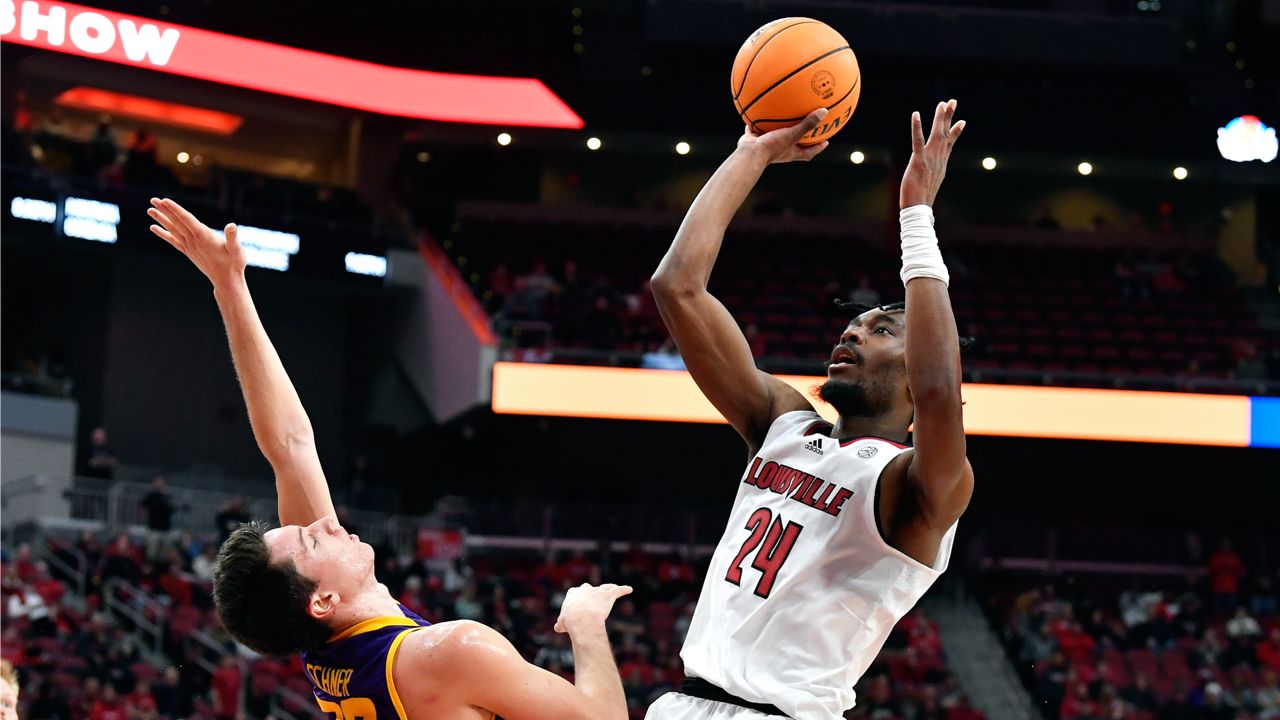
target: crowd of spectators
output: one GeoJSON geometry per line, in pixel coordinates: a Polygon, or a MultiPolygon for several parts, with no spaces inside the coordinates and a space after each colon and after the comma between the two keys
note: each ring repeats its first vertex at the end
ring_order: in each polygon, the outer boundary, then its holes
{"type": "Polygon", "coordinates": [[[622,285],[601,274],[584,277],[576,261],[566,260],[552,273],[543,260],[535,260],[521,272],[514,272],[505,264],[498,264],[487,275],[487,287],[482,293],[484,304],[493,315],[500,332],[513,340],[516,348],[528,355],[530,349],[553,347],[577,349],[621,349],[633,352],[656,351],[666,338],[647,282],[637,283],[634,288],[622,285]]]}
{"type": "Polygon", "coordinates": [[[108,197],[125,190],[200,193],[217,200],[219,204],[239,208],[247,204],[273,210],[283,217],[301,215],[367,225],[373,221],[373,210],[351,189],[230,168],[219,163],[216,158],[188,152],[162,157],[157,133],[145,124],[119,123],[105,113],[92,122],[81,115],[72,116],[56,104],[40,112],[33,110],[24,91],[19,91],[5,114],[3,129],[3,153],[6,165],[24,168],[59,188],[71,181],[89,186],[108,197]]]}
{"type": "MultiPolygon", "coordinates": [[[[1224,265],[1209,253],[1186,245],[1144,251],[1106,244],[1075,246],[1065,236],[1059,244],[1017,243],[995,246],[958,242],[947,251],[953,278],[951,297],[960,331],[979,340],[964,361],[971,380],[1049,384],[1258,393],[1260,385],[1280,374],[1280,345],[1264,331],[1224,265]],[[1208,304],[1220,309],[1212,318],[1197,312],[1208,304]]],[[[645,226],[557,217],[497,219],[467,214],[447,246],[494,318],[498,335],[506,340],[508,358],[530,362],[573,362],[681,367],[678,358],[662,363],[667,337],[646,280],[657,264],[668,231],[645,226]],[[635,249],[627,255],[615,252],[620,244],[635,249]]],[[[771,370],[793,372],[816,368],[849,318],[832,307],[836,298],[872,305],[902,298],[893,260],[861,240],[844,238],[842,250],[831,237],[792,235],[778,229],[745,229],[725,243],[710,288],[741,325],[754,353],[771,370]],[[785,263],[766,259],[779,245],[806,246],[808,253],[785,253],[785,263]]]]}
{"type": "MultiPolygon", "coordinates": [[[[155,720],[159,718],[215,718],[231,720],[269,717],[273,693],[283,685],[310,703],[310,691],[296,661],[259,658],[236,648],[218,624],[209,593],[216,535],[203,544],[164,544],[160,558],[148,558],[147,545],[120,534],[104,545],[90,532],[73,541],[52,542],[50,552],[71,562],[77,553],[87,561],[86,599],[67,597],[77,579],[54,577],[26,544],[5,555],[3,572],[4,620],[3,654],[22,674],[22,718],[78,720],[155,720]],[[167,608],[167,630],[161,649],[165,664],[157,666],[128,618],[111,613],[104,597],[118,577],[167,608]],[[197,628],[228,651],[220,657],[207,654],[208,648],[185,640],[197,628]],[[193,660],[201,653],[218,667],[209,673],[193,660]]],[[[573,655],[567,637],[552,630],[567,589],[582,582],[616,581],[633,585],[635,593],[619,602],[607,622],[632,718],[639,720],[655,697],[678,688],[684,677],[678,653],[692,616],[702,567],[681,554],[655,555],[636,545],[625,553],[578,551],[541,557],[511,550],[448,560],[416,558],[406,563],[381,552],[379,578],[404,605],[432,622],[461,618],[477,620],[498,629],[532,663],[573,680],[573,655]]],[[[846,717],[873,720],[981,720],[946,667],[936,624],[914,612],[895,628],[887,646],[857,687],[859,703],[846,717]]],[[[292,712],[304,710],[287,698],[282,705],[292,712]]],[[[116,586],[114,592],[125,602],[136,601],[116,586]]]]}
{"type": "Polygon", "coordinates": [[[1046,710],[1046,717],[1064,720],[1268,720],[1280,719],[1280,617],[1274,580],[1264,573],[1249,574],[1235,551],[1225,542],[1209,559],[1203,570],[1175,586],[1155,586],[1135,582],[1123,592],[1087,589],[1081,581],[1033,587],[1017,595],[997,614],[1009,651],[1029,689],[1046,710]]]}

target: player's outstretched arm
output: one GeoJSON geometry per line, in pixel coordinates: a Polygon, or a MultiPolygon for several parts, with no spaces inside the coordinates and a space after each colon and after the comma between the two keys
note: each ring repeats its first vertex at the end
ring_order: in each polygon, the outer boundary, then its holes
{"type": "Polygon", "coordinates": [[[806,148],[797,145],[798,141],[825,117],[825,108],[811,114],[798,125],[756,136],[748,126],[735,151],[718,169],[693,202],[669,250],[652,278],[652,288],[658,309],[692,376],[706,397],[754,450],[761,444],[773,419],[785,411],[812,408],[799,392],[756,368],[746,339],[727,309],[706,289],[728,225],[769,163],[808,160],[824,150],[826,142],[806,148]]]}
{"type": "Polygon", "coordinates": [[[395,676],[398,688],[420,688],[422,693],[400,691],[409,713],[416,709],[427,715],[444,715],[459,707],[476,707],[510,720],[626,720],[628,713],[625,696],[605,627],[605,620],[615,600],[631,592],[630,586],[604,585],[597,587],[582,585],[568,591],[555,630],[569,634],[573,643],[575,684],[526,662],[506,638],[487,626],[469,621],[445,623],[411,633],[396,659],[395,676]]]}
{"type": "Polygon", "coordinates": [[[327,483],[316,452],[312,427],[300,400],[258,316],[245,279],[246,260],[233,223],[226,226],[224,239],[171,199],[152,199],[148,213],[156,223],[150,230],[182,252],[213,284],[215,298],[227,331],[235,368],[242,388],[256,441],[275,472],[281,524],[309,525],[320,517],[335,514],[327,483]]]}
{"type": "Polygon", "coordinates": [[[903,241],[903,275],[906,291],[906,326],[905,355],[908,383],[915,408],[913,439],[915,449],[907,470],[907,479],[917,495],[924,520],[936,529],[946,529],[959,518],[968,504],[973,488],[973,473],[966,456],[966,443],[962,415],[960,348],[956,324],[948,294],[949,277],[941,259],[933,229],[932,205],[944,177],[951,149],[965,127],[964,121],[953,123],[956,101],[938,104],[928,140],[924,139],[920,113],[912,113],[913,152],[899,190],[903,241]]]}

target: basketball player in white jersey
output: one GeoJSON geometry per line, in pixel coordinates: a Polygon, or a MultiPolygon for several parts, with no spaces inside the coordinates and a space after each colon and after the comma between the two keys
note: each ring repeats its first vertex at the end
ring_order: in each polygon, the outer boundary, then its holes
{"type": "Polygon", "coordinates": [[[872,662],[892,629],[947,567],[957,522],[969,502],[974,485],[961,418],[960,343],[948,295],[948,277],[933,230],[931,207],[964,122],[952,123],[956,102],[939,103],[927,143],[918,112],[912,115],[913,152],[900,188],[905,304],[872,308],[852,319],[835,344],[819,395],[840,413],[835,425],[823,421],[802,393],[756,368],[747,343],[733,318],[706,287],[729,221],[770,163],[812,159],[826,144],[803,148],[796,143],[821,122],[826,110],[815,111],[796,127],[756,135],[749,131],[696,198],[651,283],[659,309],[698,387],[747,442],[749,461],[737,491],[728,526],[714,554],[681,655],[689,678],[679,692],[664,695],[649,708],[647,720],[681,720],[776,716],[807,720],[836,720],[855,703],[854,684],[872,662]],[[914,422],[914,447],[906,444],[914,422]]]}

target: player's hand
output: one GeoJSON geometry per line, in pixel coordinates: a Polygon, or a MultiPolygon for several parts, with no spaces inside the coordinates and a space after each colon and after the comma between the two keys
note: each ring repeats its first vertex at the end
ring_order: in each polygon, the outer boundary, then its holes
{"type": "Polygon", "coordinates": [[[913,151],[902,181],[900,192],[900,209],[917,205],[933,205],[938,190],[944,178],[948,161],[953,147],[965,127],[965,121],[952,122],[957,102],[953,99],[937,105],[928,141],[924,139],[920,112],[913,112],[911,122],[913,151]]]}
{"type": "Polygon", "coordinates": [[[224,230],[225,238],[220,236],[175,202],[169,199],[152,198],[148,214],[157,224],[151,225],[150,230],[183,253],[217,287],[243,279],[246,265],[245,255],[238,241],[236,224],[228,224],[224,230]]]}
{"type": "Polygon", "coordinates": [[[555,631],[572,635],[577,631],[602,628],[616,600],[632,592],[632,587],[609,584],[594,586],[585,583],[569,590],[562,604],[560,614],[554,626],[555,631]]]}
{"type": "Polygon", "coordinates": [[[760,153],[770,163],[781,163],[797,161],[808,161],[823,151],[828,145],[827,141],[807,146],[798,145],[801,139],[819,125],[828,112],[826,108],[819,108],[811,113],[797,125],[760,134],[755,133],[750,124],[746,126],[744,134],[739,140],[737,146],[741,150],[760,153]]]}

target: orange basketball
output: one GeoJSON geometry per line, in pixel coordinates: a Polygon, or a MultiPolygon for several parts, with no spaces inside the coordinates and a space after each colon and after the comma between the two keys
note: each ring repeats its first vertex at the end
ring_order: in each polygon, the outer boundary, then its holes
{"type": "Polygon", "coordinates": [[[754,32],[741,47],[735,59],[731,76],[731,89],[737,111],[744,122],[760,133],[797,124],[810,112],[820,107],[827,107],[829,112],[822,124],[802,139],[801,144],[808,145],[827,140],[846,125],[859,100],[861,88],[858,62],[847,41],[829,25],[809,18],[791,17],[772,21],[754,32]]]}

